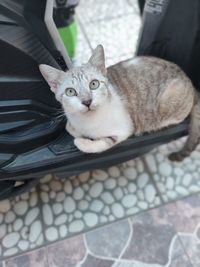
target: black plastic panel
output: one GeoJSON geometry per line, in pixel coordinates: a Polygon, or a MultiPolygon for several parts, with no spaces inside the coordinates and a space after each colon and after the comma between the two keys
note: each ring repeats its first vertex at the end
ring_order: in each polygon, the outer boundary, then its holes
{"type": "Polygon", "coordinates": [[[138,51],[138,55],[150,55],[160,57],[176,63],[189,75],[197,89],[200,89],[200,12],[200,0],[194,0],[190,1],[186,0],[147,0],[146,3],[143,15],[143,26],[139,43],[138,51]]]}
{"type": "Polygon", "coordinates": [[[66,123],[65,118],[57,118],[57,109],[44,104],[39,102],[27,100],[11,100],[9,101],[0,101],[0,142],[1,152],[11,153],[18,154],[46,144],[53,138],[57,138],[64,129],[66,123]]]}
{"type": "Polygon", "coordinates": [[[67,175],[77,174],[83,171],[100,168],[119,163],[138,156],[150,150],[156,146],[170,141],[187,134],[188,123],[187,121],[177,126],[171,127],[165,130],[150,134],[146,134],[138,137],[132,137],[113,148],[103,153],[95,154],[86,154],[79,151],[73,144],[73,138],[66,133],[62,134],[58,139],[39,149],[18,155],[13,161],[6,164],[1,168],[0,179],[11,178],[15,176],[16,179],[19,176],[28,178],[30,175],[35,176],[41,176],[48,171],[49,172],[53,172],[58,174],[63,172],[67,175]]]}
{"type": "Polygon", "coordinates": [[[36,3],[35,1],[21,0],[17,1],[13,0],[0,1],[0,12],[4,21],[0,26],[0,153],[11,153],[14,155],[19,155],[23,152],[32,150],[39,147],[43,146],[52,140],[57,138],[63,130],[65,126],[65,120],[56,118],[61,109],[59,102],[57,102],[54,95],[40,73],[38,66],[40,64],[47,64],[58,68],[62,65],[64,67],[59,51],[55,51],[55,45],[49,37],[44,21],[44,12],[46,1],[42,0],[36,3]]]}

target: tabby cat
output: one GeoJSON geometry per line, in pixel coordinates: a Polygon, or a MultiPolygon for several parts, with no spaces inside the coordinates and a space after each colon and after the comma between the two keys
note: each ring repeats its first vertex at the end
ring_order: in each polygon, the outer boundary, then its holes
{"type": "Polygon", "coordinates": [[[176,65],[167,61],[158,58],[145,56],[137,57],[116,64],[107,68],[105,66],[104,50],[102,46],[98,45],[88,62],[80,67],[74,67],[66,72],[59,70],[44,64],[40,65],[40,71],[54,93],[57,100],[61,103],[68,120],[66,127],[67,131],[75,138],[74,143],[78,149],[86,153],[98,153],[106,150],[121,142],[132,135],[140,135],[146,132],[152,132],[182,122],[189,114],[191,118],[189,130],[189,136],[184,146],[181,151],[171,154],[169,159],[176,160],[181,160],[192,152],[200,141],[200,99],[191,81],[181,69],[176,65]]]}

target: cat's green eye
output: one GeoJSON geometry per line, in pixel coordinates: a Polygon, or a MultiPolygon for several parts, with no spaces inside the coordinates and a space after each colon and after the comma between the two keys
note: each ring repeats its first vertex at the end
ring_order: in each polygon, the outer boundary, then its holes
{"type": "Polygon", "coordinates": [[[73,88],[66,88],[65,90],[65,94],[70,97],[75,96],[77,96],[77,93],[75,89],[73,88]]]}
{"type": "Polygon", "coordinates": [[[92,80],[89,85],[90,89],[93,90],[97,89],[99,87],[100,83],[99,81],[95,79],[96,80],[92,80]]]}

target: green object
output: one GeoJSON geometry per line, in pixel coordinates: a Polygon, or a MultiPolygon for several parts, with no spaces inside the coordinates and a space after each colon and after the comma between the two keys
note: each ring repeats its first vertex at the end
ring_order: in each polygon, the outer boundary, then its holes
{"type": "Polygon", "coordinates": [[[75,21],[74,21],[69,25],[64,27],[58,28],[59,33],[67,50],[68,54],[70,58],[73,58],[75,54],[75,52],[77,41],[77,25],[75,21]]]}

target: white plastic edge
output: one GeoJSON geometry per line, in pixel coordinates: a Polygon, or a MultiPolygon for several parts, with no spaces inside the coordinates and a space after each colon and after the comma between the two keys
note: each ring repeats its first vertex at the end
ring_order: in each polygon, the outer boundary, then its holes
{"type": "Polygon", "coordinates": [[[46,2],[45,15],[44,20],[49,33],[53,40],[57,49],[60,51],[63,57],[68,68],[70,69],[72,64],[62,40],[60,36],[56,26],[53,19],[53,14],[54,0],[46,0],[46,2]]]}

